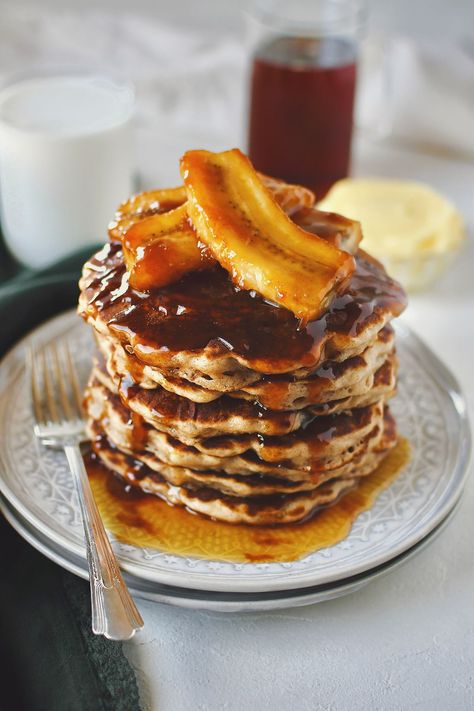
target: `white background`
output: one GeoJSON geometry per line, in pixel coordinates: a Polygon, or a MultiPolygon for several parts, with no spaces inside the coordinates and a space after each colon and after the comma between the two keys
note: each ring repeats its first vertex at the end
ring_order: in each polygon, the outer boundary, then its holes
{"type": "MultiPolygon", "coordinates": [[[[432,546],[402,568],[352,596],[311,607],[266,614],[230,615],[189,611],[138,601],[146,624],[145,630],[124,647],[139,677],[144,709],[167,711],[294,711],[395,711],[409,709],[424,711],[467,711],[474,708],[474,481],[469,482],[463,507],[451,525],[432,546]]],[[[462,383],[472,410],[474,403],[474,252],[472,234],[474,223],[474,165],[468,161],[459,162],[382,144],[359,143],[356,147],[355,174],[394,175],[425,180],[451,197],[464,214],[471,235],[465,251],[452,270],[427,293],[412,298],[405,318],[451,368],[462,383]]],[[[408,35],[417,40],[427,39],[465,47],[474,54],[474,2],[470,0],[373,0],[371,32],[408,35]]],[[[150,14],[155,22],[204,30],[218,41],[232,34],[239,28],[242,3],[213,0],[133,0],[103,1],[43,0],[34,4],[35,11],[53,9],[56,16],[82,8],[150,14]]],[[[138,139],[139,166],[148,181],[172,179],[169,166],[193,140],[183,128],[179,136],[143,134],[138,139]]],[[[0,73],[18,62],[18,57],[31,60],[32,54],[27,45],[10,50],[0,41],[0,73]]],[[[64,44],[78,42],[78,37],[62,37],[64,44]]],[[[8,4],[0,2],[0,40],[2,10],[8,4]]]]}
{"type": "MultiPolygon", "coordinates": [[[[447,38],[457,41],[467,37],[474,38],[474,3],[470,0],[371,0],[371,30],[398,34],[410,34],[416,37],[447,38]]],[[[57,12],[63,12],[69,9],[87,8],[108,10],[112,12],[122,10],[145,13],[171,23],[190,28],[220,31],[228,31],[236,28],[241,20],[241,9],[249,4],[250,0],[136,0],[132,3],[128,0],[39,0],[29,3],[20,0],[16,0],[15,6],[33,5],[37,8],[53,9],[57,12]]],[[[11,0],[1,0],[0,6],[11,6],[11,0]]]]}

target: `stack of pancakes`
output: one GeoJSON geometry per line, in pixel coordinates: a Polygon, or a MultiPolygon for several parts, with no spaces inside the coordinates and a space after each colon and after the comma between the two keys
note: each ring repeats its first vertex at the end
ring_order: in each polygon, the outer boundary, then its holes
{"type": "Polygon", "coordinates": [[[396,442],[396,428],[386,403],[396,390],[397,365],[391,319],[402,312],[406,299],[400,286],[388,277],[381,265],[359,249],[356,258],[356,268],[347,291],[334,299],[326,313],[303,328],[293,313],[266,301],[255,292],[236,289],[221,266],[192,274],[169,286],[140,293],[129,286],[120,243],[110,242],[84,266],[79,311],[95,330],[98,352],[86,393],[89,434],[97,456],[112,470],[133,485],[192,511],[232,523],[265,524],[296,522],[310,516],[318,507],[331,503],[363,477],[370,474],[396,442]]]}

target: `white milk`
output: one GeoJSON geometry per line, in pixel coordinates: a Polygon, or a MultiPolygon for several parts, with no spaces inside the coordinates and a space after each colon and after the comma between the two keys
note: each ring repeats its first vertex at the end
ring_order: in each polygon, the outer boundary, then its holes
{"type": "Polygon", "coordinates": [[[1,226],[8,247],[19,260],[32,267],[41,267],[82,246],[105,240],[107,226],[118,204],[132,193],[132,159],[130,121],[133,108],[133,94],[131,89],[102,78],[86,76],[51,76],[19,82],[0,93],[0,186],[1,226]]]}

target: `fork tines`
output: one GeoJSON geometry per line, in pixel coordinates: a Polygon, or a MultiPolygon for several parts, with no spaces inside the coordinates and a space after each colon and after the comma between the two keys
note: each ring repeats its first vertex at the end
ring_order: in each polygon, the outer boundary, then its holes
{"type": "Polygon", "coordinates": [[[31,390],[35,417],[38,425],[43,426],[50,424],[73,423],[82,424],[83,417],[82,394],[73,360],[67,342],[63,341],[58,344],[52,343],[37,349],[31,345],[28,352],[28,362],[31,379],[31,390]]]}

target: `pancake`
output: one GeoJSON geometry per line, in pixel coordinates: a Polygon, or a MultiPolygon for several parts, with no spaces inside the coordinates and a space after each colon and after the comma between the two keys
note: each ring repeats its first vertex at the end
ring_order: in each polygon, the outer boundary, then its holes
{"type": "Polygon", "coordinates": [[[213,518],[231,523],[244,523],[248,525],[263,525],[296,522],[302,520],[311,514],[319,507],[333,502],[344,492],[352,487],[357,481],[357,476],[365,476],[374,470],[396,440],[394,423],[388,411],[385,418],[386,424],[383,441],[387,448],[375,451],[369,467],[363,468],[344,478],[335,478],[325,481],[315,488],[308,491],[292,493],[273,493],[266,495],[244,496],[234,496],[225,494],[211,487],[201,485],[196,480],[192,482],[183,477],[180,484],[172,484],[159,472],[149,467],[142,461],[123,453],[111,444],[104,435],[96,431],[93,441],[93,448],[99,458],[130,485],[138,487],[146,492],[157,495],[174,505],[185,506],[190,510],[213,518]]]}
{"type": "Polygon", "coordinates": [[[356,268],[347,291],[334,299],[324,315],[303,327],[292,313],[266,301],[254,292],[240,290],[231,283],[226,272],[219,267],[187,275],[177,283],[147,292],[137,292],[129,286],[120,244],[110,243],[85,264],[80,284],[79,313],[101,334],[119,339],[127,350],[134,352],[143,363],[158,368],[168,376],[184,378],[205,388],[226,392],[238,390],[258,379],[260,374],[294,373],[298,378],[311,373],[326,360],[343,360],[362,353],[385,325],[405,308],[405,295],[398,283],[389,278],[380,264],[361,251],[355,256],[356,268]]]}
{"type": "Polygon", "coordinates": [[[394,335],[391,327],[385,327],[379,333],[374,343],[368,346],[361,354],[342,361],[327,361],[320,366],[313,375],[302,379],[290,379],[286,376],[266,376],[255,384],[248,385],[241,390],[229,394],[234,397],[257,401],[266,408],[288,410],[301,409],[368,393],[374,386],[378,373],[384,365],[392,370],[394,362],[394,335]]]}
{"type": "Polygon", "coordinates": [[[135,454],[141,458],[154,457],[161,463],[200,470],[209,469],[242,476],[255,473],[293,480],[309,479],[316,475],[348,465],[357,457],[378,444],[383,430],[383,417],[384,407],[382,402],[353,413],[318,418],[303,431],[298,431],[293,438],[283,437],[279,442],[267,443],[255,437],[252,448],[237,454],[233,453],[231,444],[229,456],[217,456],[185,444],[157,430],[132,414],[115,395],[96,380],[92,380],[86,392],[86,409],[92,429],[100,427],[111,443],[128,454],[135,454]],[[273,447],[273,458],[266,462],[266,449],[273,447]],[[277,451],[281,459],[274,459],[277,451]]]}
{"type": "Polygon", "coordinates": [[[334,479],[358,478],[370,473],[375,467],[378,462],[379,451],[372,449],[366,451],[347,464],[335,469],[316,473],[310,477],[299,480],[288,479],[269,475],[251,475],[227,474],[210,470],[197,470],[188,468],[166,465],[152,455],[145,453],[140,458],[149,468],[161,474],[170,484],[178,486],[187,485],[208,487],[227,495],[248,498],[276,494],[287,494],[313,490],[325,482],[334,479]]]}
{"type": "Polygon", "coordinates": [[[362,407],[369,405],[381,399],[386,401],[395,395],[396,391],[396,380],[398,365],[398,361],[395,356],[391,356],[385,362],[376,372],[374,375],[372,387],[366,392],[360,394],[356,394],[342,399],[326,402],[319,405],[312,405],[310,409],[314,415],[331,414],[362,407]]]}
{"type": "Polygon", "coordinates": [[[211,488],[223,494],[246,498],[270,495],[277,493],[287,494],[313,490],[328,480],[335,479],[359,478],[368,474],[373,470],[378,462],[379,454],[386,451],[389,445],[388,438],[383,436],[370,440],[370,446],[366,447],[365,451],[343,466],[307,475],[300,479],[287,479],[282,476],[274,477],[270,475],[227,473],[221,471],[194,469],[166,464],[154,455],[148,452],[132,453],[117,446],[105,433],[97,423],[89,426],[88,433],[92,441],[105,436],[109,445],[125,455],[131,455],[161,476],[165,481],[174,486],[201,487],[211,488]]]}
{"type": "MultiPolygon", "coordinates": [[[[135,385],[133,381],[125,379],[115,386],[119,388],[120,397],[133,412],[157,429],[168,433],[186,443],[192,444],[196,439],[206,438],[225,434],[254,432],[258,434],[277,435],[287,434],[299,428],[311,418],[311,413],[304,411],[269,411],[255,403],[224,396],[210,403],[196,403],[158,387],[152,390],[147,390],[135,385]]],[[[109,374],[97,364],[93,370],[93,375],[112,390],[114,386],[109,374]]]]}
{"type": "Polygon", "coordinates": [[[94,377],[103,383],[111,391],[118,389],[121,398],[128,408],[158,430],[169,434],[187,444],[192,444],[198,439],[209,438],[229,434],[235,435],[253,433],[260,435],[286,435],[308,424],[315,414],[335,413],[356,407],[369,405],[391,395],[395,386],[395,363],[388,362],[375,374],[373,387],[365,393],[337,401],[300,410],[286,411],[267,410],[257,402],[235,399],[225,395],[218,399],[209,403],[196,403],[159,387],[152,390],[140,388],[132,381],[125,379],[115,384],[104,367],[97,363],[93,371],[94,377]]]}
{"type": "Polygon", "coordinates": [[[304,493],[264,497],[264,500],[233,497],[218,494],[215,490],[206,488],[196,489],[169,485],[160,475],[132,457],[125,455],[102,439],[94,448],[101,461],[112,471],[133,486],[137,486],[145,492],[158,496],[173,505],[186,507],[190,511],[201,514],[214,519],[236,524],[259,525],[283,524],[300,521],[307,517],[320,506],[332,503],[345,491],[351,488],[357,481],[349,479],[324,483],[318,491],[304,493]],[[141,478],[136,482],[137,472],[141,478]]]}
{"type": "MultiPolygon", "coordinates": [[[[374,343],[370,344],[360,355],[339,362],[333,361],[326,361],[308,378],[297,379],[290,375],[263,376],[257,381],[229,394],[233,397],[256,401],[265,407],[271,409],[301,409],[310,405],[343,398],[364,393],[372,387],[375,373],[394,351],[394,336],[392,327],[387,326],[378,333],[374,343]]],[[[136,384],[145,389],[153,389],[158,385],[171,392],[198,403],[210,402],[221,397],[222,393],[202,387],[183,378],[169,377],[158,369],[144,364],[133,354],[128,353],[118,340],[99,335],[96,340],[107,364],[107,369],[115,381],[131,376],[136,384]]]]}

